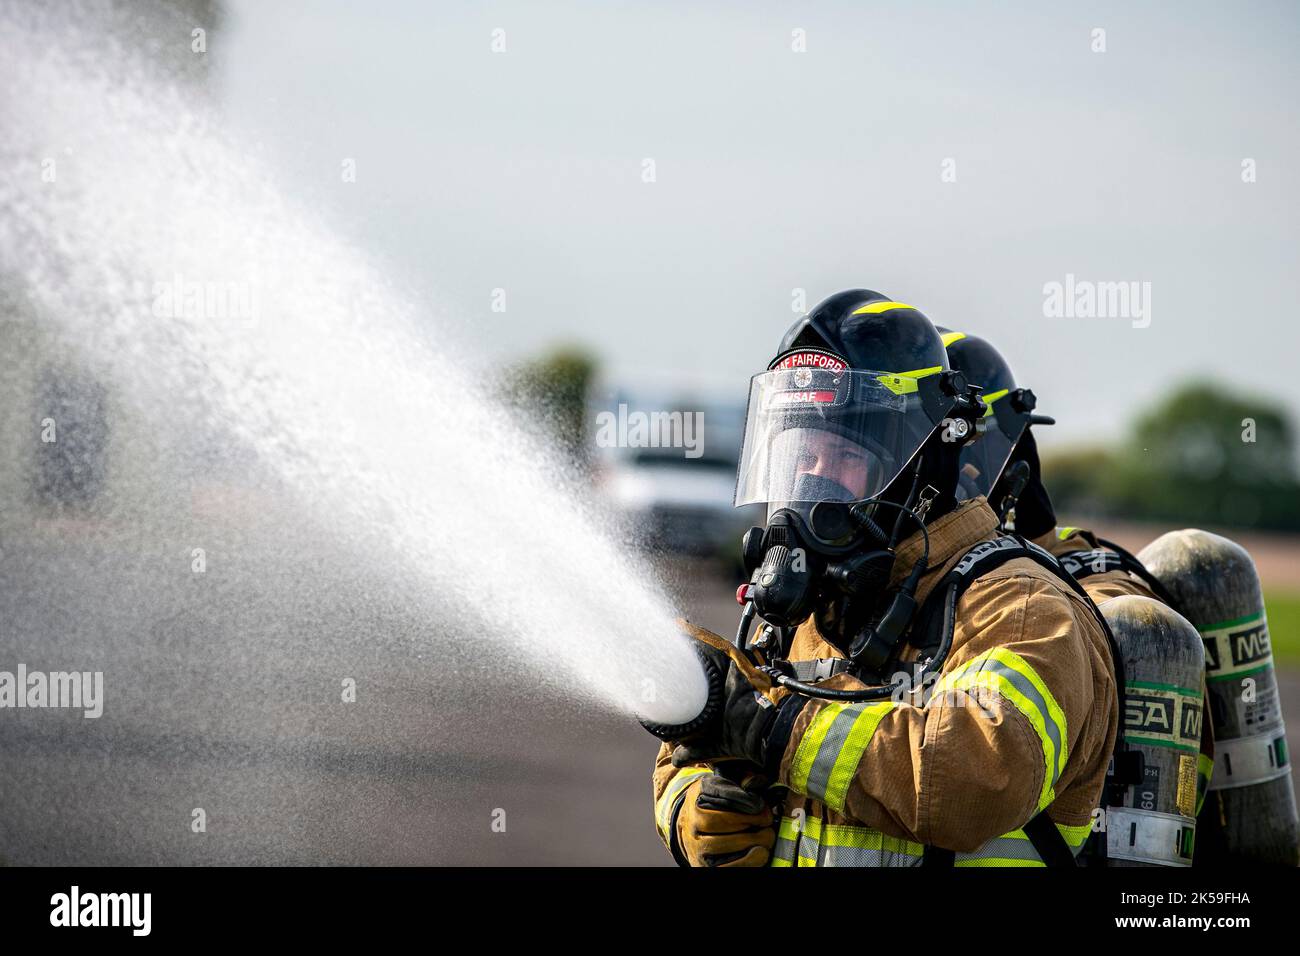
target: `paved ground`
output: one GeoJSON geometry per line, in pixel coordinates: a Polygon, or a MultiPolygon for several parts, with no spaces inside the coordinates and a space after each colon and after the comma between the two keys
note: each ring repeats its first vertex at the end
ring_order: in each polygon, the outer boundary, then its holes
{"type": "MultiPolygon", "coordinates": [[[[668,865],[652,826],[649,773],[658,744],[631,719],[536,691],[533,679],[483,655],[459,655],[454,641],[430,643],[430,621],[410,619],[371,594],[365,609],[308,603],[292,589],[277,590],[284,568],[243,568],[235,592],[221,582],[218,560],[205,576],[161,574],[156,555],[130,555],[103,544],[90,529],[62,530],[38,546],[0,548],[0,671],[24,661],[31,669],[103,669],[110,690],[104,716],[94,721],[63,711],[0,710],[0,862],[11,864],[533,864],[668,865]],[[339,673],[357,678],[357,703],[345,706],[339,701],[339,673]],[[206,833],[192,832],[194,809],[205,812],[206,833]]],[[[734,585],[690,574],[685,607],[692,617],[724,630],[735,625],[734,585]]],[[[222,550],[227,562],[260,549],[231,546],[222,550]]]]}

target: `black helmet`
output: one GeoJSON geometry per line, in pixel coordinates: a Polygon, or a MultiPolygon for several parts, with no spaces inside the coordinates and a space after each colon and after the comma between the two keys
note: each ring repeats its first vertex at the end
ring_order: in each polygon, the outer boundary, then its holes
{"type": "Polygon", "coordinates": [[[937,372],[949,368],[943,343],[935,328],[919,310],[871,290],[854,288],[829,297],[792,325],[783,338],[778,351],[778,359],[796,350],[806,348],[823,349],[839,355],[851,369],[937,372]]]}
{"type": "MultiPolygon", "coordinates": [[[[962,449],[959,497],[966,498],[984,495],[1000,511],[1011,485],[1016,485],[1013,498],[1020,498],[1031,485],[1031,496],[1040,499],[1047,512],[1051,512],[1050,500],[1042,487],[1036,446],[1029,428],[1034,424],[1054,424],[1054,419],[1035,414],[1036,398],[1030,389],[1017,387],[1011,368],[1002,355],[986,340],[970,334],[939,327],[951,366],[964,373],[968,380],[982,388],[982,397],[988,407],[976,440],[962,449]]],[[[1023,520],[1019,529],[1025,531],[1023,520]]]]}
{"type": "Polygon", "coordinates": [[[970,423],[979,414],[960,374],[950,371],[942,338],[921,311],[872,290],[854,289],[829,297],[791,327],[767,370],[752,379],[735,504],[766,502],[770,513],[790,505],[802,513],[814,502],[905,498],[916,480],[910,474],[900,493],[894,482],[935,433],[949,429],[946,455],[933,455],[923,479],[942,497],[952,500],[956,482],[956,453],[970,423]],[[954,408],[964,402],[963,424],[954,425],[954,408]]]}

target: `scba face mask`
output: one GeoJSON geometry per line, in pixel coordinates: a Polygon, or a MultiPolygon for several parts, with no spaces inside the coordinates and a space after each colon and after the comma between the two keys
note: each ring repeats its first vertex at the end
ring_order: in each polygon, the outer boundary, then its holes
{"type": "Polygon", "coordinates": [[[929,548],[890,601],[887,588],[900,535],[924,528],[924,514],[937,489],[917,486],[923,451],[930,442],[965,440],[984,408],[959,374],[937,368],[907,374],[802,366],[770,370],[753,378],[737,491],[737,505],[763,501],[769,506],[767,527],[750,529],[743,543],[745,563],[752,576],[746,592],[742,634],[755,614],[779,628],[793,628],[815,611],[820,631],[856,661],[880,663],[892,644],[888,632],[902,633],[916,605],[910,596],[924,568],[929,548]],[[902,475],[909,489],[902,504],[880,498],[902,475]]]}

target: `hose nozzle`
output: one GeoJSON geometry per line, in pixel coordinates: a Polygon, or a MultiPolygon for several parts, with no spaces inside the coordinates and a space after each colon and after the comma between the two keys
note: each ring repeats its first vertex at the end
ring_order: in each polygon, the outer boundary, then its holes
{"type": "Polygon", "coordinates": [[[676,724],[665,724],[639,718],[641,725],[651,734],[665,742],[679,742],[700,734],[721,719],[724,702],[724,685],[726,674],[726,656],[701,641],[692,639],[691,645],[700,661],[707,683],[706,700],[700,712],[688,721],[676,724]]]}

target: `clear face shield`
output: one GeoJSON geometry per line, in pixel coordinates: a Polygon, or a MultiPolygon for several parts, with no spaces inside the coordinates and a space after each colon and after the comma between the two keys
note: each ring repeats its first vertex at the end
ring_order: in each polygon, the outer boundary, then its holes
{"type": "Polygon", "coordinates": [[[925,441],[934,426],[919,400],[915,378],[880,372],[805,367],[773,370],[755,375],[751,382],[744,441],[740,459],[735,504],[767,503],[769,515],[786,506],[805,513],[815,503],[824,501],[853,502],[875,497],[890,484],[925,441]]]}
{"type": "Polygon", "coordinates": [[[957,493],[957,500],[966,500],[981,496],[988,497],[1007,464],[1019,439],[1030,421],[1029,415],[1015,412],[1011,407],[1008,394],[1005,390],[983,398],[988,405],[978,438],[962,450],[957,493]]]}

